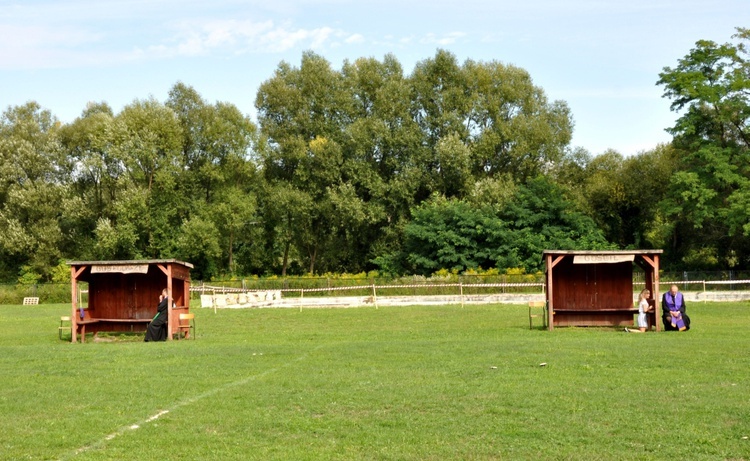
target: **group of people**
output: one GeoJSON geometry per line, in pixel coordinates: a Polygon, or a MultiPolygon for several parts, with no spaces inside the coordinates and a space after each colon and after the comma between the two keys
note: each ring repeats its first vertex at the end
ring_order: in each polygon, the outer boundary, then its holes
{"type": "MultiPolygon", "coordinates": [[[[690,327],[690,320],[686,313],[686,307],[683,294],[679,292],[678,286],[673,284],[668,292],[664,293],[662,300],[662,320],[666,331],[674,330],[679,331],[687,331],[690,327]]],[[[160,295],[156,314],[148,326],[145,338],[145,342],[154,341],[165,341],[167,336],[168,314],[168,292],[165,287],[160,295]]],[[[652,310],[649,301],[651,294],[649,289],[644,289],[639,293],[638,306],[637,329],[624,328],[624,332],[637,333],[642,333],[647,331],[649,327],[647,316],[652,310]]]]}
{"type": "MultiPolygon", "coordinates": [[[[668,292],[664,293],[662,300],[662,319],[665,331],[687,331],[690,327],[690,319],[686,313],[686,307],[683,294],[679,292],[678,286],[673,284],[668,292]]],[[[644,289],[639,293],[637,323],[638,329],[625,328],[625,332],[640,333],[646,332],[649,327],[647,316],[652,309],[649,303],[649,299],[651,295],[650,290],[644,289]]]]}

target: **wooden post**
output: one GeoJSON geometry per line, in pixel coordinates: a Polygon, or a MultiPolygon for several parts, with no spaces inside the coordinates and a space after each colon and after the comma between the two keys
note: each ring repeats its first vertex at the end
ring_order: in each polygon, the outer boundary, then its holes
{"type": "Polygon", "coordinates": [[[77,340],[77,320],[78,316],[76,310],[77,312],[77,284],[76,271],[74,266],[71,266],[71,298],[72,302],[71,321],[71,342],[76,344],[77,340]]]}
{"type": "Polygon", "coordinates": [[[553,279],[552,274],[553,268],[566,256],[562,255],[557,256],[553,262],[551,253],[546,255],[547,287],[547,307],[548,327],[548,331],[552,331],[554,328],[553,322],[554,316],[553,291],[553,279]]]}
{"type": "Polygon", "coordinates": [[[660,257],[658,254],[654,254],[653,259],[653,288],[655,303],[655,321],[656,333],[662,330],[661,323],[659,322],[660,314],[660,287],[659,285],[660,281],[659,277],[660,257]]]}
{"type": "Polygon", "coordinates": [[[372,282],[372,293],[373,303],[375,307],[375,309],[378,309],[376,294],[376,290],[374,280],[372,282]]]}
{"type": "Polygon", "coordinates": [[[167,275],[168,317],[168,331],[167,340],[171,342],[174,329],[174,326],[179,322],[175,322],[173,310],[173,291],[172,268],[172,264],[169,264],[166,266],[167,270],[167,275]]]}
{"type": "Polygon", "coordinates": [[[464,307],[464,301],[463,286],[461,280],[459,279],[460,297],[462,310],[464,307]]]}
{"type": "Polygon", "coordinates": [[[547,313],[548,331],[553,331],[554,328],[553,321],[554,304],[553,301],[553,286],[552,279],[553,281],[552,273],[553,269],[552,260],[552,255],[548,254],[546,258],[546,267],[547,271],[546,278],[547,286],[546,284],[547,302],[547,313]]]}

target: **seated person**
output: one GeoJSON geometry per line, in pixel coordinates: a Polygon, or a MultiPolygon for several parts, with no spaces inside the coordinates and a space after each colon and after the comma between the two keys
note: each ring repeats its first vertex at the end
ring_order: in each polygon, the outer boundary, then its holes
{"type": "Polygon", "coordinates": [[[157,307],[157,313],[149,324],[147,330],[145,338],[145,342],[154,341],[166,341],[168,333],[167,331],[168,327],[168,293],[165,287],[159,297],[159,303],[157,307]]]}
{"type": "Polygon", "coordinates": [[[662,304],[663,315],[662,316],[665,331],[685,331],[690,329],[690,318],[687,316],[685,303],[683,295],[679,291],[677,285],[673,284],[668,292],[663,295],[662,304]]]}

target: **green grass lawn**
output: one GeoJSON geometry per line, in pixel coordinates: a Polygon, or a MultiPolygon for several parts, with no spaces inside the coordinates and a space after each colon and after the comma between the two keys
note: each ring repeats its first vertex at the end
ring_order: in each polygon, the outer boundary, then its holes
{"type": "Polygon", "coordinates": [[[289,309],[196,310],[197,340],[148,343],[129,341],[72,343],[57,340],[58,317],[69,312],[65,305],[0,306],[0,460],[196,460],[332,460],[637,459],[750,460],[750,334],[750,303],[698,304],[688,306],[694,328],[687,333],[627,334],[611,329],[562,328],[551,332],[528,329],[527,307],[507,305],[293,310],[289,309]]]}

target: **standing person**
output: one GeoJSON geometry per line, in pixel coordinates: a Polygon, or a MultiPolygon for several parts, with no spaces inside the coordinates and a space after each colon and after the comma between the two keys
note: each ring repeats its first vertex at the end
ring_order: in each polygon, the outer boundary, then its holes
{"type": "Polygon", "coordinates": [[[651,309],[648,300],[650,296],[650,290],[644,289],[639,293],[638,308],[639,310],[637,320],[638,330],[633,329],[625,328],[625,332],[638,333],[642,333],[647,331],[648,327],[647,314],[651,309]]]}
{"type": "Polygon", "coordinates": [[[164,341],[167,339],[168,317],[168,292],[165,287],[159,297],[159,303],[157,307],[157,313],[148,325],[147,331],[145,337],[145,342],[154,341],[164,341]]]}
{"type": "Polygon", "coordinates": [[[662,317],[664,325],[666,331],[687,331],[690,327],[690,320],[686,313],[686,307],[683,295],[679,290],[676,284],[673,284],[668,292],[663,295],[662,304],[663,313],[662,317]]]}

